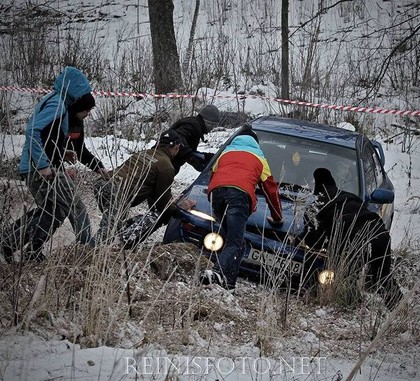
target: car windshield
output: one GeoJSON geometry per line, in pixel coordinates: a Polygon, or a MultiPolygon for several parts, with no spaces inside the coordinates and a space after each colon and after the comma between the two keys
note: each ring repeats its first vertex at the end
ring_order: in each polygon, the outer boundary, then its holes
{"type": "Polygon", "coordinates": [[[274,178],[278,183],[296,185],[306,188],[313,189],[314,185],[313,174],[315,169],[321,167],[328,168],[334,177],[339,188],[359,195],[359,178],[357,168],[357,163],[356,150],[340,146],[312,140],[262,131],[258,131],[260,145],[269,163],[274,178]]]}

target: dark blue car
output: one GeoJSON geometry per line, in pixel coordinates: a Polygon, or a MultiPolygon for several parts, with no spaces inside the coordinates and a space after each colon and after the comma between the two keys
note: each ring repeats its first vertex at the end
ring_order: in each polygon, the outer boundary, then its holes
{"type": "MultiPolygon", "coordinates": [[[[387,228],[391,226],[393,215],[394,188],[384,169],[384,155],[381,145],[361,134],[336,127],[298,120],[273,116],[257,118],[250,123],[253,130],[257,133],[261,147],[269,163],[274,179],[278,182],[283,212],[284,224],[279,227],[268,224],[266,217],[270,215],[264,196],[257,191],[258,201],[257,211],[249,217],[245,235],[246,251],[241,266],[241,273],[248,276],[253,275],[276,284],[287,283],[295,288],[301,288],[317,279],[320,283],[327,282],[333,275],[325,266],[327,253],[323,251],[315,251],[301,244],[295,246],[295,237],[301,233],[304,227],[303,216],[306,209],[314,200],[312,193],[314,182],[312,174],[317,167],[329,168],[335,179],[339,188],[357,194],[369,203],[369,208],[381,216],[387,228]]],[[[179,209],[177,216],[171,219],[164,236],[164,243],[179,241],[194,243],[198,248],[197,252],[213,258],[221,251],[224,243],[224,232],[214,217],[207,196],[207,187],[210,178],[212,163],[236,134],[233,134],[220,149],[208,166],[191,185],[182,194],[197,201],[196,207],[190,211],[179,209]]]]}

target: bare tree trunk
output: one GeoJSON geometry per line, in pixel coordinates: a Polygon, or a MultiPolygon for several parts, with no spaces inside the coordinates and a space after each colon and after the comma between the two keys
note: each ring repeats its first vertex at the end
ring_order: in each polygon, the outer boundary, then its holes
{"type": "Polygon", "coordinates": [[[152,42],[153,56],[153,66],[155,89],[156,93],[165,93],[174,91],[182,86],[182,82],[181,71],[175,36],[173,18],[174,5],[172,0],[148,0],[150,26],[152,42]]]}
{"type": "Polygon", "coordinates": [[[182,72],[186,77],[188,70],[192,54],[193,45],[196,26],[199,12],[200,4],[200,0],[196,0],[196,2],[194,14],[191,27],[189,38],[188,45],[185,58],[183,62],[182,68],[182,72]]]}
{"type": "Polygon", "coordinates": [[[282,52],[281,61],[281,96],[284,100],[289,98],[289,25],[288,18],[289,4],[289,0],[282,0],[281,21],[282,52]]]}

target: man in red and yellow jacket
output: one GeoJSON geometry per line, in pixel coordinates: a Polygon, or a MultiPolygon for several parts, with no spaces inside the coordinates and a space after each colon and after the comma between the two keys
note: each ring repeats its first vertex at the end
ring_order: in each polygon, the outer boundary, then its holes
{"type": "Polygon", "coordinates": [[[256,209],[257,202],[256,193],[257,185],[261,188],[268,204],[271,214],[268,218],[272,224],[282,224],[282,210],[277,185],[273,178],[269,165],[260,148],[257,135],[250,128],[244,130],[241,134],[235,137],[222,153],[214,165],[211,179],[208,188],[209,199],[215,214],[226,233],[226,243],[215,265],[212,270],[205,270],[201,276],[201,282],[205,284],[216,283],[227,289],[235,289],[239,267],[244,251],[244,235],[248,218],[256,209]]]}

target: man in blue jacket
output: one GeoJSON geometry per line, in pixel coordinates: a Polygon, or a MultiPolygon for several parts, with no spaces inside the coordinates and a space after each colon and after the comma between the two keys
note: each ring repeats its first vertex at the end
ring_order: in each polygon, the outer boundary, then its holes
{"type": "MultiPolygon", "coordinates": [[[[92,243],[92,239],[89,219],[85,205],[76,193],[72,177],[65,171],[64,162],[74,163],[79,155],[68,145],[71,141],[70,136],[68,109],[76,103],[84,110],[86,115],[95,104],[94,99],[91,94],[92,89],[86,76],[79,70],[73,67],[66,67],[56,79],[53,87],[54,91],[43,98],[38,104],[28,122],[19,170],[21,176],[25,181],[36,203],[37,207],[19,219],[19,224],[15,223],[10,234],[3,240],[2,253],[7,262],[11,262],[15,251],[27,245],[23,260],[42,260],[43,256],[41,252],[43,244],[51,237],[58,227],[69,217],[76,234],[76,240],[83,244],[92,243]]],[[[98,173],[102,174],[103,170],[98,168],[98,173]]]]}

